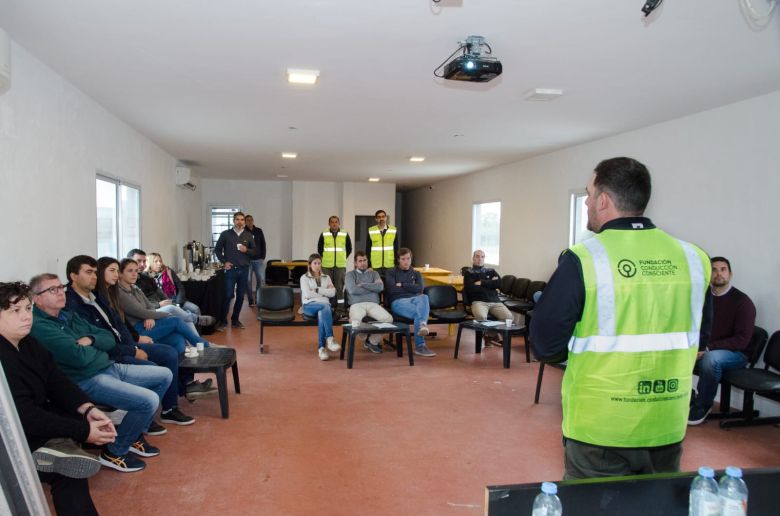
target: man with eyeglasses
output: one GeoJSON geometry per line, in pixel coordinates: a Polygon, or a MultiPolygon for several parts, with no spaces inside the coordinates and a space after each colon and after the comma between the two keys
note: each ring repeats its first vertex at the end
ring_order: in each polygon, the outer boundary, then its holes
{"type": "Polygon", "coordinates": [[[133,455],[148,457],[159,455],[159,450],[148,443],[142,433],[148,429],[162,397],[172,380],[171,371],[160,366],[119,364],[109,358],[108,353],[116,344],[113,334],[109,331],[89,324],[76,314],[64,309],[66,303],[65,288],[56,274],[45,273],[33,277],[30,282],[34,305],[31,335],[51,353],[60,370],[75,383],[95,402],[112,406],[128,412],[117,429],[116,441],[105,446],[99,458],[102,465],[123,472],[132,472],[144,469],[145,463],[133,455]]]}

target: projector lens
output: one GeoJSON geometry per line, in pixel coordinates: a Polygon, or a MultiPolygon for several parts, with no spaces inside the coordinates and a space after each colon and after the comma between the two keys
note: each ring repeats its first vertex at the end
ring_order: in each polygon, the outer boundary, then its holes
{"type": "Polygon", "coordinates": [[[475,67],[475,63],[472,61],[467,61],[465,64],[465,68],[468,70],[473,70],[475,67]]]}

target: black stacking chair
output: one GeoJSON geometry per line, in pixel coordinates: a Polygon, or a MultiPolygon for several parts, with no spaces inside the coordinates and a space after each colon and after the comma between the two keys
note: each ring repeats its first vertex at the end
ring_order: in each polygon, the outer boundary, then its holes
{"type": "Polygon", "coordinates": [[[468,314],[464,310],[458,309],[458,302],[456,289],[450,285],[436,285],[424,287],[424,293],[429,297],[430,311],[429,324],[456,324],[468,318],[468,314]]]}
{"type": "Polygon", "coordinates": [[[499,298],[502,302],[510,299],[514,284],[517,278],[513,275],[505,275],[501,277],[500,287],[499,298]]]}
{"type": "Polygon", "coordinates": [[[289,271],[287,266],[274,265],[281,260],[269,260],[266,264],[265,278],[267,285],[287,286],[289,282],[289,271]]]}
{"type": "Polygon", "coordinates": [[[288,325],[293,322],[295,318],[293,290],[287,286],[271,286],[269,287],[262,287],[259,301],[257,307],[257,319],[260,323],[260,334],[259,349],[262,354],[264,351],[264,328],[266,325],[275,326],[283,326],[288,325]]]}

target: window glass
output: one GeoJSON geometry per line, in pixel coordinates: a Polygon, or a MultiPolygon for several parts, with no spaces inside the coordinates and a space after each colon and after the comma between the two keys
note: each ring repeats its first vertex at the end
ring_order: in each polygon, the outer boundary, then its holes
{"type": "Polygon", "coordinates": [[[117,208],[117,185],[112,182],[97,178],[96,183],[97,232],[97,246],[98,256],[116,256],[118,239],[117,208]]]}
{"type": "Polygon", "coordinates": [[[588,220],[586,202],[587,196],[586,192],[579,191],[571,193],[570,206],[570,220],[569,243],[570,246],[589,238],[595,234],[587,229],[588,220]]]}
{"type": "Polygon", "coordinates": [[[493,265],[499,265],[500,251],[500,232],[501,202],[488,202],[488,203],[473,204],[472,231],[472,250],[481,249],[486,253],[486,263],[493,265]]]}
{"type": "Polygon", "coordinates": [[[233,215],[237,212],[242,210],[239,205],[210,205],[211,221],[211,247],[215,246],[220,234],[225,230],[233,227],[233,215]]]}
{"type": "Polygon", "coordinates": [[[120,181],[102,176],[96,176],[97,246],[97,256],[123,257],[131,249],[140,247],[140,188],[124,184],[120,181]]]}

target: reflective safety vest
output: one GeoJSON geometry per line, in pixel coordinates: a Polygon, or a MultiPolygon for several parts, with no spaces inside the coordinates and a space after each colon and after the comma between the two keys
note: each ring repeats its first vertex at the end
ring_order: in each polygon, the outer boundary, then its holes
{"type": "Polygon", "coordinates": [[[394,243],[397,231],[396,227],[388,225],[384,235],[383,236],[377,224],[368,229],[369,236],[371,240],[371,251],[370,260],[372,268],[391,268],[395,267],[394,243]]]}
{"type": "Polygon", "coordinates": [[[575,327],[569,346],[568,363],[562,384],[563,434],[567,438],[604,447],[653,447],[678,443],[685,437],[693,368],[698,348],[704,298],[709,285],[711,269],[707,255],[696,246],[674,238],[659,229],[640,230],[607,230],[571,248],[581,261],[585,290],[585,299],[582,317],[575,327]]]}
{"type": "Polygon", "coordinates": [[[322,268],[330,268],[334,267],[345,268],[347,259],[346,248],[346,243],[347,233],[343,231],[339,231],[334,239],[333,234],[328,230],[322,233],[323,239],[323,245],[322,268]]]}

